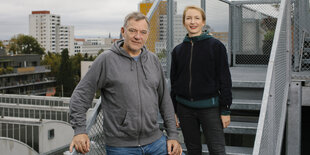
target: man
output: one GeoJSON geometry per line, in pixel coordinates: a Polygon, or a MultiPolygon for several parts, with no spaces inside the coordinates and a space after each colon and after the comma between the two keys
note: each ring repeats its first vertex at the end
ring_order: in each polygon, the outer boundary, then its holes
{"type": "Polygon", "coordinates": [[[70,103],[70,113],[71,123],[75,132],[73,139],[70,146],[70,153],[73,147],[79,152],[86,153],[89,151],[89,139],[86,133],[85,128],[86,113],[91,104],[95,91],[100,88],[103,114],[103,130],[106,146],[106,151],[108,155],[147,154],[157,155],[168,154],[178,155],[182,153],[181,147],[177,140],[178,133],[177,133],[173,107],[165,81],[163,71],[156,55],[148,51],[144,46],[149,34],[149,24],[147,18],[142,14],[138,12],[133,12],[126,16],[121,32],[124,39],[114,43],[111,49],[98,56],[88,72],[75,89],[72,95],[70,103]],[[157,121],[159,111],[167,128],[167,138],[160,130],[157,121]]]}

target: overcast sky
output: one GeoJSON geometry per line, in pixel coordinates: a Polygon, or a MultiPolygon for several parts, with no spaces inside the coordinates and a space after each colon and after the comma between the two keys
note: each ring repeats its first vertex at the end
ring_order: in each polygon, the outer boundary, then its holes
{"type": "MultiPolygon", "coordinates": [[[[31,11],[44,10],[49,10],[51,14],[61,15],[61,25],[74,25],[75,37],[79,38],[84,37],[90,37],[92,36],[97,37],[108,36],[109,32],[114,37],[118,37],[120,29],[122,25],[124,17],[130,12],[138,10],[138,4],[143,0],[0,0],[0,40],[10,39],[13,36],[17,34],[29,34],[28,26],[29,24],[29,15],[31,11]]],[[[225,4],[216,0],[206,0],[207,6],[207,24],[211,25],[212,28],[219,31],[227,31],[228,17],[228,6],[225,4]]],[[[178,6],[178,11],[183,10],[184,6],[192,4],[196,5],[200,5],[200,0],[177,0],[178,6]]]]}

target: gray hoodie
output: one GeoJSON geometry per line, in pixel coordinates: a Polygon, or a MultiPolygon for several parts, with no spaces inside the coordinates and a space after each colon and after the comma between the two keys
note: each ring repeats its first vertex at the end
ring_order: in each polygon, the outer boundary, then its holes
{"type": "Polygon", "coordinates": [[[145,145],[153,142],[160,138],[163,134],[159,128],[157,121],[159,111],[167,128],[168,139],[172,139],[177,140],[177,133],[174,115],[174,109],[165,80],[162,68],[156,55],[148,51],[144,46],[140,55],[139,61],[135,61],[122,47],[124,41],[121,40],[114,43],[111,49],[104,52],[98,56],[85,76],[79,83],[72,94],[70,102],[70,115],[71,123],[76,134],[86,133],[86,112],[90,107],[95,93],[98,88],[101,92],[101,101],[103,113],[103,132],[105,139],[107,145],[120,147],[145,145]]]}

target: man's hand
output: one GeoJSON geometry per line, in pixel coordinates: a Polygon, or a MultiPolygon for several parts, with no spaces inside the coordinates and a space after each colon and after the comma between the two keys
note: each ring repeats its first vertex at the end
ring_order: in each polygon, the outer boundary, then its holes
{"type": "Polygon", "coordinates": [[[89,138],[87,134],[79,134],[74,136],[70,145],[70,149],[69,149],[71,153],[73,151],[73,147],[75,147],[76,151],[77,151],[84,154],[88,152],[89,152],[90,148],[90,142],[89,138]]]}
{"type": "Polygon", "coordinates": [[[167,140],[167,146],[168,154],[171,155],[182,155],[182,148],[180,144],[179,145],[178,141],[174,140],[167,140]]]}
{"type": "Polygon", "coordinates": [[[177,115],[175,114],[176,127],[179,128],[180,126],[180,125],[177,115]]]}
{"type": "Polygon", "coordinates": [[[222,125],[223,123],[223,128],[227,128],[229,126],[230,122],[230,115],[221,115],[222,125]]]}

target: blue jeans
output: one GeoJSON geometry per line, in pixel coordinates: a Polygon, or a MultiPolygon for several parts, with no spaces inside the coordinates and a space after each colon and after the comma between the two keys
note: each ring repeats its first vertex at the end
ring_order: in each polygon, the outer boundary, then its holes
{"type": "Polygon", "coordinates": [[[166,155],[167,153],[167,140],[166,136],[162,136],[161,138],[150,144],[142,146],[136,147],[119,147],[107,146],[106,144],[106,151],[107,155],[166,155]]]}

